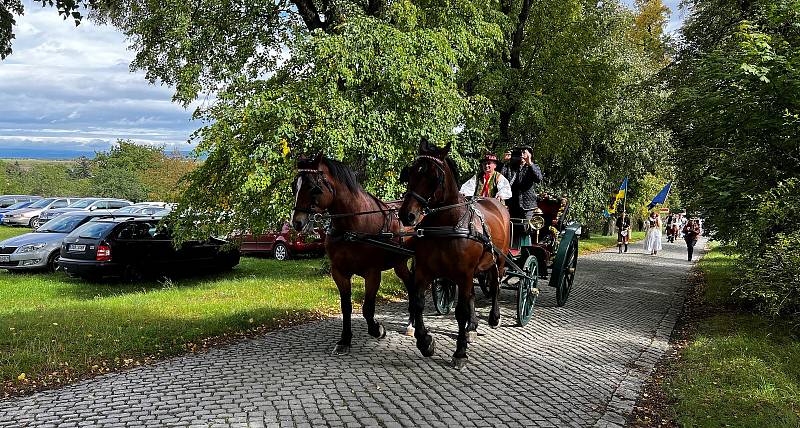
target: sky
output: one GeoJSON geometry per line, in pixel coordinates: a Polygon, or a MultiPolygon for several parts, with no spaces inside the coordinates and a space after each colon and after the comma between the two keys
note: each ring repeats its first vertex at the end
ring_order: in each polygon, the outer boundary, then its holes
{"type": "Polygon", "coordinates": [[[54,8],[41,6],[25,0],[25,14],[17,19],[12,55],[0,63],[0,157],[31,150],[92,152],[106,150],[119,138],[184,150],[192,149],[186,142],[193,131],[202,125],[191,120],[191,111],[171,102],[172,91],[169,87],[149,84],[142,72],[130,73],[129,65],[134,55],[121,33],[111,26],[99,26],[86,20],[77,28],[72,21],[64,21],[54,8]]]}
{"type": "MultiPolygon", "coordinates": [[[[129,65],[134,55],[122,34],[111,26],[99,26],[86,20],[76,28],[71,20],[64,21],[52,7],[43,8],[29,0],[24,0],[25,15],[18,17],[12,55],[0,63],[0,157],[69,157],[106,150],[118,139],[130,139],[137,142],[164,146],[169,150],[189,151],[193,147],[187,143],[191,133],[202,125],[191,119],[191,110],[171,102],[172,88],[148,83],[143,72],[130,73],[129,65]]],[[[677,31],[684,16],[678,8],[679,0],[663,0],[673,12],[667,31],[677,31]]],[[[634,0],[622,0],[631,7],[634,0]]]]}

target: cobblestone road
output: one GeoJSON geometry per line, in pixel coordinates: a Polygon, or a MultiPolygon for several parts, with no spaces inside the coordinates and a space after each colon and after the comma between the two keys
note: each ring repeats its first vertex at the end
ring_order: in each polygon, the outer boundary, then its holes
{"type": "Polygon", "coordinates": [[[405,304],[384,305],[377,311],[390,333],[382,341],[369,338],[363,318],[355,317],[352,354],[336,358],[329,354],[339,333],[340,320],[330,319],[276,332],[254,340],[98,378],[53,391],[0,402],[0,426],[389,426],[538,426],[617,427],[630,412],[645,377],[667,347],[667,341],[683,302],[689,265],[683,244],[664,244],[664,251],[655,257],[643,254],[639,243],[623,256],[612,250],[580,258],[575,286],[566,307],[556,308],[553,290],[545,286],[531,322],[524,328],[514,327],[514,292],[502,291],[503,317],[501,328],[491,330],[486,323],[487,301],[478,301],[481,318],[478,341],[470,346],[470,363],[461,373],[449,368],[457,328],[453,316],[426,316],[438,345],[434,358],[421,358],[411,338],[399,334],[406,311],[405,304]]]}

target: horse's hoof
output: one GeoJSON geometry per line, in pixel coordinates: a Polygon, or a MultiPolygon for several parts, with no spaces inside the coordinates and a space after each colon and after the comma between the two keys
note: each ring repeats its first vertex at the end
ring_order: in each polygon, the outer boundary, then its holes
{"type": "Polygon", "coordinates": [[[468,331],[466,334],[467,343],[472,343],[476,340],[478,335],[477,332],[478,331],[468,331]]]}
{"type": "Polygon", "coordinates": [[[337,344],[334,349],[332,353],[332,355],[346,355],[350,353],[350,345],[341,344],[337,344]]]}
{"type": "Polygon", "coordinates": [[[435,341],[432,336],[428,335],[418,341],[418,347],[424,357],[430,357],[434,355],[435,351],[435,341]]]}
{"type": "Polygon", "coordinates": [[[468,360],[468,357],[453,357],[452,364],[453,364],[453,368],[459,371],[463,369],[466,365],[468,360]]]}
{"type": "Polygon", "coordinates": [[[496,328],[500,325],[501,317],[499,314],[495,320],[494,317],[490,315],[489,319],[488,321],[491,328],[496,328]]]}
{"type": "Polygon", "coordinates": [[[412,326],[414,325],[410,325],[406,327],[405,334],[407,336],[413,337],[415,333],[415,328],[412,326]]]}
{"type": "Polygon", "coordinates": [[[386,335],[386,331],[383,325],[379,323],[378,322],[375,334],[374,335],[371,331],[370,334],[374,337],[380,339],[384,338],[386,335]]]}

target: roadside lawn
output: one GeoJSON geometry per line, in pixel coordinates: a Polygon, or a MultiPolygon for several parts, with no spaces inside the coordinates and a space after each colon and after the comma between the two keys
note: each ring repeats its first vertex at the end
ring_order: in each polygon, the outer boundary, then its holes
{"type": "MultiPolygon", "coordinates": [[[[589,240],[579,240],[579,254],[585,254],[611,247],[616,247],[617,243],[617,236],[616,233],[611,236],[605,236],[597,234],[593,234],[589,240]]],[[[646,232],[637,232],[633,231],[631,235],[629,247],[630,252],[630,245],[636,245],[637,242],[644,239],[646,232]]]]}
{"type": "Polygon", "coordinates": [[[672,378],[665,385],[666,393],[672,403],[675,420],[681,427],[800,427],[800,342],[788,321],[772,319],[749,313],[736,307],[732,297],[735,257],[725,253],[724,248],[715,247],[699,263],[705,282],[702,306],[694,311],[706,314],[696,322],[696,332],[681,351],[674,368],[672,378]]]}

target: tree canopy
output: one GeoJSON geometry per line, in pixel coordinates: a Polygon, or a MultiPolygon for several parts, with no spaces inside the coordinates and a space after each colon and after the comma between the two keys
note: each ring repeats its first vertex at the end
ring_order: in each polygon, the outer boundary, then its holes
{"type": "Polygon", "coordinates": [[[148,78],[175,86],[174,100],[187,104],[200,97],[211,99],[195,115],[207,123],[193,136],[204,164],[191,173],[181,206],[184,212],[216,219],[220,210],[230,214],[227,222],[208,221],[201,230],[187,220],[186,230],[202,234],[245,228],[260,229],[287,216],[291,205],[290,184],[297,156],[321,151],[354,167],[367,189],[386,199],[401,195],[396,173],[412,159],[420,138],[454,145],[453,153],[462,170],[473,171],[478,157],[487,151],[499,154],[515,145],[531,145],[546,175],[545,188],[573,199],[573,213],[586,224],[598,220],[608,191],[627,174],[634,186],[650,172],[666,178],[672,170],[664,164],[670,153],[668,133],[655,122],[666,96],[653,77],[665,64],[667,40],[662,33],[668,11],[659,0],[640,1],[636,13],[615,1],[561,0],[443,1],[324,0],[226,1],[38,0],[79,21],[86,7],[92,20],[114,24],[128,36],[136,56],[131,67],[145,70],[148,78]]]}

